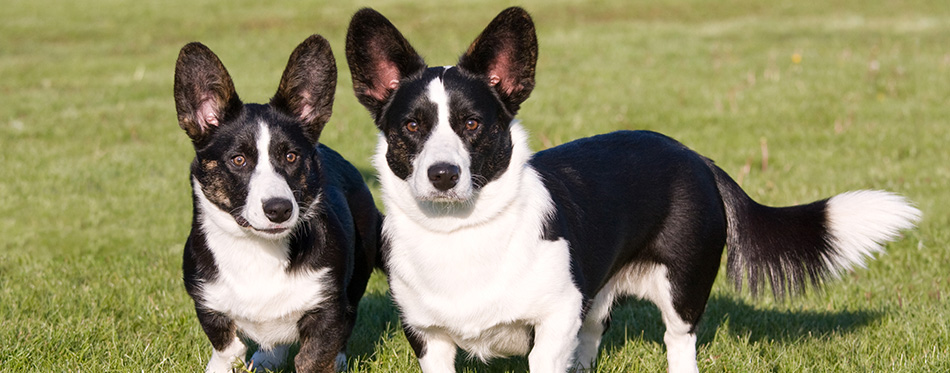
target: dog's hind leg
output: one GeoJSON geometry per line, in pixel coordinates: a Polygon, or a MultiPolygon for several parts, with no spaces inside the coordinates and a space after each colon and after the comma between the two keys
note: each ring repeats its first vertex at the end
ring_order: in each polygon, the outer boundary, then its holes
{"type": "Polygon", "coordinates": [[[681,314],[674,303],[672,285],[669,279],[667,266],[657,265],[643,281],[644,291],[641,296],[653,302],[660,310],[666,329],[664,340],[667,349],[668,371],[672,373],[677,372],[698,372],[696,361],[696,336],[694,330],[694,323],[681,314]]]}
{"type": "Polygon", "coordinates": [[[706,282],[711,284],[711,280],[703,282],[698,286],[706,290],[685,288],[696,285],[682,280],[690,275],[679,270],[671,275],[667,266],[659,264],[637,264],[626,268],[618,276],[618,285],[626,287],[620,290],[650,301],[656,305],[660,311],[666,328],[664,342],[667,348],[668,372],[698,372],[696,361],[696,341],[695,326],[704,310],[710,286],[706,286],[706,282]],[[696,297],[685,302],[675,297],[684,298],[686,293],[696,297]]]}
{"type": "Polygon", "coordinates": [[[696,348],[697,338],[694,330],[694,325],[684,321],[672,307],[672,302],[660,307],[666,330],[664,337],[664,342],[667,349],[668,371],[672,373],[675,372],[698,372],[698,367],[696,361],[696,348]]]}
{"type": "Polygon", "coordinates": [[[669,367],[669,372],[698,372],[696,357],[696,346],[697,342],[696,327],[705,309],[719,262],[715,260],[693,260],[687,265],[670,269],[654,279],[654,291],[647,297],[660,309],[666,329],[664,336],[669,367]]]}
{"type": "Polygon", "coordinates": [[[692,184],[684,182],[682,186],[684,194],[672,204],[668,218],[652,243],[656,264],[643,265],[641,284],[637,294],[655,304],[661,312],[666,329],[663,340],[666,346],[669,372],[698,372],[696,357],[696,327],[704,311],[721,262],[722,252],[726,242],[726,218],[718,192],[711,189],[709,183],[692,184]]]}

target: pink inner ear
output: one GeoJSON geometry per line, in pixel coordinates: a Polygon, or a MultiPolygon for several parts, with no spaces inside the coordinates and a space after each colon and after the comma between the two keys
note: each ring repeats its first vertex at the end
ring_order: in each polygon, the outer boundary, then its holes
{"type": "Polygon", "coordinates": [[[204,98],[199,105],[196,115],[199,127],[202,132],[204,132],[210,128],[210,126],[219,126],[219,120],[217,113],[216,103],[214,99],[208,98],[204,98]]]}
{"type": "Polygon", "coordinates": [[[305,122],[310,122],[315,114],[314,110],[316,108],[311,103],[313,102],[311,96],[309,92],[303,91],[305,92],[301,92],[301,105],[299,109],[298,118],[305,122]]]}
{"type": "Polygon", "coordinates": [[[371,87],[365,90],[365,94],[371,96],[377,100],[382,101],[386,99],[391,91],[398,88],[400,76],[399,71],[395,63],[382,59],[378,59],[375,71],[375,78],[371,87]]]}
{"type": "Polygon", "coordinates": [[[511,52],[512,52],[510,48],[506,48],[500,51],[499,51],[496,58],[488,69],[489,81],[490,86],[494,86],[500,84],[500,89],[504,94],[509,95],[515,90],[515,80],[511,73],[512,65],[509,57],[511,52]]]}
{"type": "Polygon", "coordinates": [[[300,119],[305,122],[308,122],[312,120],[315,113],[314,112],[314,107],[311,105],[306,104],[301,106],[299,116],[300,119]]]}

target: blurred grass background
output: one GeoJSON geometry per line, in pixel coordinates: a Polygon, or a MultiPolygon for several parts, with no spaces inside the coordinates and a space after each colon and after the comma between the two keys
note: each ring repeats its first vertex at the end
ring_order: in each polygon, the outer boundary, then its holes
{"type": "MultiPolygon", "coordinates": [[[[648,129],[666,133],[718,162],[760,202],[777,205],[802,203],[858,188],[888,189],[908,196],[924,211],[925,220],[885,255],[818,292],[782,302],[735,293],[722,275],[714,290],[699,335],[698,361],[705,371],[950,371],[949,244],[950,240],[950,5],[943,1],[803,1],[780,4],[750,0],[651,0],[635,1],[529,0],[522,2],[537,24],[540,47],[537,87],[519,115],[538,150],[584,136],[621,129],[648,129]]],[[[265,102],[273,93],[291,50],[312,32],[329,38],[340,69],[334,115],[321,139],[362,169],[376,192],[369,160],[377,137],[368,115],[353,97],[342,46],[350,15],[362,6],[372,6],[390,18],[432,65],[450,64],[508,2],[467,1],[451,4],[433,0],[368,2],[288,1],[40,1],[8,0],[0,16],[0,341],[0,371],[194,371],[203,369],[211,351],[181,283],[181,250],[191,224],[188,167],[194,151],[176,121],[171,86],[178,48],[196,39],[208,45],[226,64],[244,101],[265,102]]],[[[361,307],[360,321],[350,345],[350,369],[362,372],[416,371],[416,365],[387,295],[384,277],[377,274],[361,307]]],[[[651,304],[632,300],[619,304],[603,346],[599,369],[604,372],[661,371],[666,367],[659,314],[651,304]]],[[[459,358],[462,371],[524,371],[525,359],[503,360],[489,366],[459,358]]]]}

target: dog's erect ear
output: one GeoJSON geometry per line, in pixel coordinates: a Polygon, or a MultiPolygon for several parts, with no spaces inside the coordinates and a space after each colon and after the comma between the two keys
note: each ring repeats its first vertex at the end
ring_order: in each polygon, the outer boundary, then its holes
{"type": "Polygon", "coordinates": [[[291,55],[280,82],[277,92],[270,102],[273,107],[301,121],[306,135],[311,142],[316,144],[325,125],[331,116],[337,77],[337,70],[334,57],[328,41],[319,35],[312,35],[298,46],[291,55]]]}
{"type": "Polygon", "coordinates": [[[529,14],[522,8],[513,7],[506,9],[496,16],[459,59],[458,68],[480,76],[496,90],[511,114],[516,114],[522,102],[527,99],[535,85],[534,75],[538,52],[537,39],[533,22],[529,14]]]}
{"type": "Polygon", "coordinates": [[[240,109],[242,104],[236,92],[232,81],[225,67],[214,53],[201,43],[194,42],[186,45],[181,49],[176,65],[174,84],[174,94],[180,127],[184,129],[193,142],[198,143],[240,109]]]}
{"type": "Polygon", "coordinates": [[[424,61],[389,20],[373,9],[365,8],[358,11],[352,18],[346,39],[346,55],[352,76],[355,93],[358,99],[371,113],[375,119],[382,107],[404,78],[420,73],[426,68],[424,61]]]}

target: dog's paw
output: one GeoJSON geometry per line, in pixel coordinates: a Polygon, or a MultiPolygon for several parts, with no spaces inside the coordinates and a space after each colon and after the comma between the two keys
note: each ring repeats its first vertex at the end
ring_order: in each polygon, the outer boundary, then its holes
{"type": "Polygon", "coordinates": [[[250,360],[248,365],[254,369],[262,371],[267,370],[275,370],[285,365],[289,351],[289,346],[285,345],[280,345],[268,350],[260,349],[254,353],[250,360]]]}
{"type": "Polygon", "coordinates": [[[205,373],[230,373],[235,372],[237,367],[241,365],[241,361],[237,359],[231,361],[227,361],[222,359],[212,359],[208,364],[205,369],[205,373]]]}
{"type": "Polygon", "coordinates": [[[336,356],[335,363],[336,371],[338,372],[342,372],[346,370],[347,368],[347,358],[345,353],[341,352],[336,356]]]}

